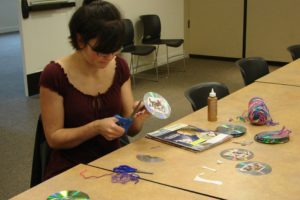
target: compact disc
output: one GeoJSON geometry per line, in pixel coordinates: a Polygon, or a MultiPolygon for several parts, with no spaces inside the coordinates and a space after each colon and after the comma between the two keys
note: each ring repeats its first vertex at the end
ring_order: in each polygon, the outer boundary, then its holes
{"type": "Polygon", "coordinates": [[[228,124],[225,124],[218,126],[216,130],[218,132],[231,135],[234,137],[239,137],[245,134],[246,132],[246,127],[239,125],[228,124]]]}
{"type": "Polygon", "coordinates": [[[165,160],[159,157],[147,155],[140,154],[136,156],[138,160],[145,162],[160,162],[165,160]]]}
{"type": "Polygon", "coordinates": [[[270,173],[272,170],[271,166],[265,163],[252,161],[247,161],[249,162],[242,162],[237,164],[236,167],[238,171],[244,173],[254,175],[264,175],[270,173]]]}
{"type": "Polygon", "coordinates": [[[221,152],[220,155],[224,158],[229,160],[233,160],[240,161],[252,159],[254,156],[254,155],[251,151],[244,149],[234,148],[232,149],[228,149],[221,152]]]}
{"type": "Polygon", "coordinates": [[[265,131],[260,133],[259,133],[255,135],[254,139],[258,142],[268,144],[280,144],[285,143],[289,141],[289,135],[287,134],[279,134],[279,131],[265,131]]]}
{"type": "Polygon", "coordinates": [[[66,191],[62,191],[49,195],[51,196],[48,196],[47,200],[90,200],[89,196],[88,195],[84,193],[79,191],[65,190],[66,191]]]}
{"type": "Polygon", "coordinates": [[[167,100],[157,93],[153,92],[149,92],[145,94],[143,100],[144,100],[144,104],[147,110],[154,116],[160,119],[165,119],[169,117],[171,113],[171,108],[167,100]]]}

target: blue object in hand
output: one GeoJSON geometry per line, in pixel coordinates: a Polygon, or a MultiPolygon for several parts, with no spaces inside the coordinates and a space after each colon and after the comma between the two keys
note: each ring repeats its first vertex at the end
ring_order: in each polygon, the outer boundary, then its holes
{"type": "Polygon", "coordinates": [[[116,124],[124,128],[125,130],[125,134],[127,133],[129,128],[132,124],[133,123],[133,119],[131,118],[126,118],[119,116],[121,115],[116,115],[114,116],[118,119],[118,123],[117,121],[116,124]]]}

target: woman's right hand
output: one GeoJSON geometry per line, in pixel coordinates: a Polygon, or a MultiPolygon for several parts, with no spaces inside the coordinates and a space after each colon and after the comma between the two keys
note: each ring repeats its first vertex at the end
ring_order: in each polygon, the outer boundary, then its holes
{"type": "Polygon", "coordinates": [[[96,132],[103,136],[106,139],[110,141],[120,137],[124,134],[125,130],[125,129],[115,123],[119,122],[117,121],[119,120],[115,117],[108,117],[110,118],[106,118],[99,120],[94,121],[93,126],[96,132]]]}

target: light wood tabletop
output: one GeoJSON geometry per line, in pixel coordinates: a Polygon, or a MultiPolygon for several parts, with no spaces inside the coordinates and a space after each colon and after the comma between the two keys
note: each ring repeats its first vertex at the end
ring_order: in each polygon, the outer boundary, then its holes
{"type": "Polygon", "coordinates": [[[144,138],[133,143],[108,155],[98,159],[90,164],[110,169],[122,164],[126,164],[135,167],[140,170],[153,172],[153,175],[141,174],[143,178],[162,183],[226,199],[296,199],[300,196],[300,191],[299,187],[300,183],[300,157],[299,153],[300,137],[300,128],[299,124],[300,110],[300,87],[293,87],[282,85],[260,83],[256,82],[224,98],[218,102],[218,122],[207,122],[207,108],[204,108],[185,117],[173,123],[183,123],[195,125],[201,128],[214,130],[219,125],[229,122],[229,119],[239,116],[248,109],[248,103],[251,98],[257,96],[263,98],[270,111],[271,116],[275,122],[279,122],[279,125],[273,126],[255,126],[248,123],[235,121],[230,123],[244,125],[247,129],[247,133],[243,136],[232,140],[199,153],[192,152],[149,139],[144,138]],[[266,163],[272,167],[272,172],[268,174],[257,176],[242,173],[237,170],[236,165],[241,161],[226,160],[220,156],[220,152],[232,148],[240,148],[249,150],[253,152],[255,157],[249,161],[254,161],[266,163]],[[291,130],[290,141],[284,144],[278,144],[272,145],[255,142],[253,138],[258,132],[267,131],[279,130],[284,126],[291,130]],[[140,154],[145,155],[155,156],[163,158],[163,162],[148,163],[140,161],[135,157],[140,154]],[[204,173],[202,178],[222,181],[223,185],[218,185],[207,183],[197,182],[193,180],[199,173],[204,173]],[[232,142],[254,141],[251,145],[243,146],[232,142]],[[203,166],[215,169],[216,171],[204,169],[203,166]],[[218,160],[223,161],[222,165],[217,163],[218,160]]]}
{"type": "Polygon", "coordinates": [[[46,200],[49,195],[66,190],[74,190],[83,192],[89,196],[91,200],[134,200],[132,199],[158,200],[170,198],[176,200],[188,199],[195,200],[207,200],[212,198],[207,197],[197,194],[160,185],[146,181],[140,180],[137,184],[130,182],[126,184],[116,183],[111,183],[111,175],[104,176],[100,178],[93,178],[85,179],[79,174],[83,172],[86,177],[95,176],[99,176],[111,173],[110,172],[84,165],[77,165],[77,166],[26,191],[12,198],[11,200],[46,200]]]}
{"type": "Polygon", "coordinates": [[[300,107],[300,87],[293,87],[282,85],[256,82],[218,101],[218,122],[207,122],[207,107],[202,109],[172,123],[184,123],[194,125],[201,128],[214,130],[219,125],[229,122],[229,119],[234,119],[248,109],[248,103],[251,98],[257,96],[263,98],[270,111],[271,116],[275,122],[280,122],[275,126],[255,126],[245,122],[234,121],[229,123],[244,125],[247,129],[247,133],[243,136],[224,143],[199,153],[195,153],[146,138],[140,139],[89,164],[107,169],[112,169],[117,166],[125,164],[143,171],[153,172],[153,174],[139,174],[143,178],[136,184],[131,182],[126,184],[112,183],[110,176],[92,179],[84,179],[80,174],[84,169],[88,175],[98,176],[109,173],[107,171],[85,165],[79,165],[12,198],[13,200],[30,199],[46,199],[50,194],[65,190],[77,190],[87,193],[91,199],[164,199],[168,198],[177,199],[270,199],[274,200],[289,199],[297,199],[300,194],[300,157],[299,153],[300,137],[299,115],[300,107]],[[254,161],[266,163],[272,167],[272,172],[268,174],[257,176],[242,173],[237,170],[236,165],[242,161],[227,160],[220,156],[220,152],[232,148],[239,148],[246,149],[254,153],[254,157],[249,161],[254,161]],[[255,134],[264,131],[280,130],[284,126],[291,130],[290,141],[284,144],[270,145],[254,142],[246,147],[232,142],[252,141],[255,134]],[[138,160],[136,156],[140,154],[161,157],[164,161],[151,163],[138,160]],[[195,177],[200,174],[203,179],[222,181],[221,185],[194,181],[195,177]],[[213,172],[207,168],[216,169],[213,172]]]}
{"type": "Polygon", "coordinates": [[[255,81],[257,82],[263,82],[267,83],[280,84],[294,86],[300,87],[300,59],[298,59],[276,70],[271,73],[260,78],[255,81]]]}

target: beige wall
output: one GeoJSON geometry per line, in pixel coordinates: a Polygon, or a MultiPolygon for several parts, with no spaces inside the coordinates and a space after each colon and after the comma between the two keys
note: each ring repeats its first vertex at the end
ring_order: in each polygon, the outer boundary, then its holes
{"type": "MultiPolygon", "coordinates": [[[[20,17],[20,28],[23,47],[24,70],[25,84],[25,89],[27,92],[27,86],[26,75],[42,71],[45,65],[51,60],[56,59],[72,52],[72,50],[68,42],[68,29],[67,25],[70,17],[76,8],[67,8],[55,10],[30,13],[29,18],[24,20],[20,17]]],[[[125,18],[130,18],[135,25],[137,38],[137,42],[140,42],[141,34],[141,25],[139,22],[139,16],[143,14],[157,14],[160,16],[162,24],[162,37],[173,37],[184,38],[183,16],[184,14],[184,0],[133,0],[109,0],[119,7],[125,18]]],[[[165,55],[165,49],[161,48],[159,52],[158,59],[159,64],[163,64],[166,62],[165,55]]],[[[174,48],[169,51],[170,56],[184,50],[181,48],[174,48]]],[[[76,0],[77,5],[81,5],[82,0],[76,0]]],[[[125,56],[129,62],[129,57],[125,55],[125,56]]]]}
{"type": "Polygon", "coordinates": [[[300,0],[295,0],[249,0],[248,3],[248,10],[247,35],[246,56],[261,56],[268,60],[275,61],[283,61],[288,62],[292,60],[290,55],[286,49],[289,46],[293,44],[300,44],[300,28],[299,24],[300,14],[300,0]]]}
{"type": "MultiPolygon", "coordinates": [[[[242,57],[243,9],[244,0],[228,0],[224,1],[216,0],[185,0],[186,10],[189,14],[185,14],[186,20],[191,18],[191,28],[186,30],[188,48],[188,52],[191,54],[237,58],[242,57]]],[[[247,9],[246,53],[245,57],[256,56],[264,57],[266,60],[273,61],[288,62],[292,60],[286,48],[293,44],[300,44],[300,27],[297,22],[300,18],[300,0],[248,0],[247,9]]]]}
{"type": "Polygon", "coordinates": [[[188,44],[188,50],[190,54],[226,57],[242,57],[243,19],[243,0],[228,0],[224,1],[216,0],[188,0],[189,7],[187,16],[190,20],[190,29],[187,30],[188,44]]]}

